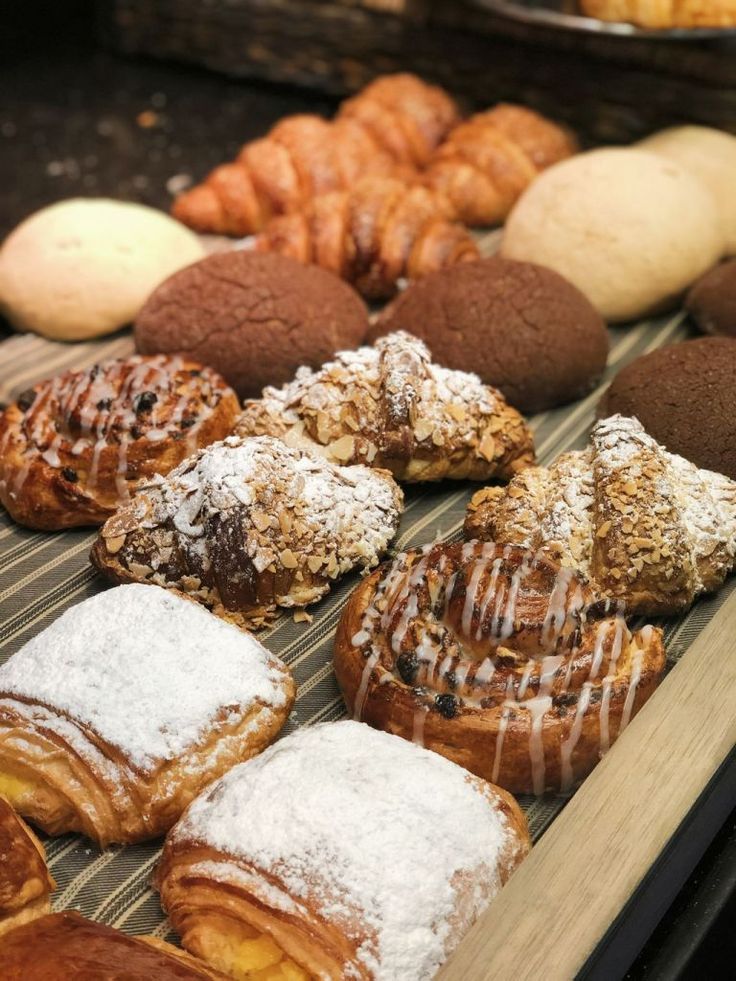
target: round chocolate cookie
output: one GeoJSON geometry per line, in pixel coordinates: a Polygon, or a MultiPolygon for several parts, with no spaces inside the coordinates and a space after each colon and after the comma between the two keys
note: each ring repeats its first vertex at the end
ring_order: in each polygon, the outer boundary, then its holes
{"type": "Polygon", "coordinates": [[[600,403],[598,413],[602,417],[617,413],[638,418],[648,432],[670,451],[686,458],[700,467],[721,473],[736,480],[736,339],[713,337],[687,341],[653,351],[636,359],[618,373],[600,403]]]}
{"type": "Polygon", "coordinates": [[[608,349],[608,335],[603,320],[579,290],[554,271],[532,264],[497,257],[461,264],[414,282],[386,308],[369,332],[370,340],[396,330],[408,331],[426,342],[436,361],[447,367],[477,373],[485,383],[498,387],[510,403],[525,412],[537,412],[572,400],[589,392],[605,368],[608,349]]]}
{"type": "Polygon", "coordinates": [[[685,304],[686,308],[700,330],[708,334],[719,334],[736,337],[736,258],[714,267],[696,282],[688,293],[685,304]]]}
{"type": "Polygon", "coordinates": [[[171,276],[152,293],[135,320],[135,343],[140,354],[182,352],[216,369],[242,397],[258,397],[265,386],[286,384],[303,364],[317,369],[337,351],[360,346],[368,327],[367,308],[355,291],[333,274],[315,266],[307,266],[280,255],[239,251],[211,255],[171,276]]]}

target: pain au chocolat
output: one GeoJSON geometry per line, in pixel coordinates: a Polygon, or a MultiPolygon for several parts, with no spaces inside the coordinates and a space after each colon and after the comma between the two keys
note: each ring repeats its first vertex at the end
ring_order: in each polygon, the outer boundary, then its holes
{"type": "Polygon", "coordinates": [[[366,578],[352,593],[338,626],[334,655],[335,672],[349,712],[357,719],[421,744],[514,793],[568,792],[588,774],[657,687],[666,663],[661,631],[649,625],[632,632],[618,609],[573,569],[563,568],[545,552],[473,541],[463,544],[438,544],[405,552],[366,578]]]}
{"type": "Polygon", "coordinates": [[[230,433],[239,411],[238,397],[213,370],[183,356],[151,356],[137,356],[104,362],[83,371],[71,371],[41,382],[25,392],[0,414],[0,501],[16,522],[29,527],[50,530],[101,523],[120,505],[128,501],[141,482],[158,473],[166,473],[198,449],[230,433]]]}
{"type": "Polygon", "coordinates": [[[288,668],[251,636],[209,614],[195,603],[160,588],[130,584],[105,591],[69,609],[0,667],[0,788],[19,813],[51,835],[79,831],[104,846],[113,842],[134,842],[153,838],[168,830],[189,803],[207,784],[237,763],[259,752],[275,737],[288,717],[294,698],[294,685],[288,668]]]}
{"type": "Polygon", "coordinates": [[[91,560],[106,576],[117,582],[147,582],[179,591],[241,626],[254,626],[273,616],[278,607],[301,608],[324,597],[337,577],[354,568],[370,568],[377,564],[397,529],[404,496],[388,472],[360,466],[340,467],[269,437],[243,438],[232,436],[200,452],[163,478],[157,478],[139,490],[132,502],[106,522],[92,550],[91,560]]]}
{"type": "Polygon", "coordinates": [[[301,728],[256,759],[233,769],[195,801],[167,838],[155,881],[164,907],[185,948],[234,978],[268,978],[272,981],[429,981],[524,857],[530,847],[525,817],[512,797],[435,754],[355,722],[345,721],[301,728]]]}

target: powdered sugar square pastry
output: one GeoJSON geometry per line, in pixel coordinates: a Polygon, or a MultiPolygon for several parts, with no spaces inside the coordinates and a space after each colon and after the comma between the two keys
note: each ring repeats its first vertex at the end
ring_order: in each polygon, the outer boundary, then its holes
{"type": "Polygon", "coordinates": [[[251,636],[210,615],[196,604],[162,589],[131,585],[103,592],[71,608],[0,667],[0,788],[18,812],[52,835],[76,830],[103,844],[151,839],[167,830],[201,789],[232,766],[258,753],[276,736],[288,716],[294,697],[294,685],[288,668],[251,636]]]}
{"type": "Polygon", "coordinates": [[[235,431],[242,435],[271,435],[337,463],[364,463],[390,470],[398,480],[409,482],[441,480],[446,478],[484,480],[494,477],[506,479],[534,461],[532,437],[521,415],[507,404],[499,391],[484,384],[474,375],[434,365],[425,343],[401,331],[379,339],[374,346],[342,352],[316,372],[302,367],[293,382],[280,389],[266,388],[261,399],[247,402],[235,431]]]}
{"type": "Polygon", "coordinates": [[[588,449],[563,454],[549,467],[533,467],[517,475],[506,488],[490,487],[476,493],[470,503],[464,529],[467,538],[551,549],[564,565],[574,568],[594,580],[606,595],[623,601],[628,612],[655,615],[671,614],[686,609],[700,593],[718,590],[736,563],[736,483],[723,475],[702,469],[667,451],[646,433],[637,419],[614,415],[595,424],[588,449]]]}
{"type": "Polygon", "coordinates": [[[50,908],[49,897],[55,885],[46,865],[44,849],[36,837],[4,797],[0,796],[0,936],[17,927],[49,912],[50,908]]]}
{"type": "Polygon", "coordinates": [[[432,978],[478,915],[485,909],[530,848],[525,819],[512,797],[435,754],[359,723],[344,721],[301,729],[255,759],[235,768],[194,802],[167,838],[156,879],[163,905],[185,948],[236,979],[267,977],[276,981],[305,981],[309,978],[414,981],[432,978]]]}
{"type": "Polygon", "coordinates": [[[335,578],[356,567],[369,568],[376,565],[397,529],[404,497],[389,473],[360,466],[340,467],[269,437],[251,438],[228,437],[182,464],[165,478],[156,478],[104,525],[91,553],[92,562],[114,581],[146,581],[182,591],[231,621],[252,626],[273,615],[277,607],[302,607],[324,597],[335,578]]]}

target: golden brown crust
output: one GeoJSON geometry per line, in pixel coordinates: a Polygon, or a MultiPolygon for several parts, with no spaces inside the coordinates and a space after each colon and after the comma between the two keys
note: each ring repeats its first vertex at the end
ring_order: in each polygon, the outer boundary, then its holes
{"type": "Polygon", "coordinates": [[[49,896],[56,884],[47,869],[43,847],[31,830],[15,812],[7,800],[0,794],[0,935],[49,911],[49,896]]]}
{"type": "Polygon", "coordinates": [[[484,778],[515,793],[567,791],[583,779],[655,689],[666,665],[661,631],[650,626],[631,633],[623,620],[581,576],[560,567],[550,555],[517,547],[470,542],[465,544],[439,545],[405,553],[364,580],[353,593],[342,615],[335,641],[334,667],[349,713],[373,726],[422,743],[484,778]]]}
{"type": "Polygon", "coordinates": [[[2,973],[4,981],[48,981],[55,978],[73,978],[77,981],[94,981],[103,977],[108,981],[147,981],[154,978],[158,981],[225,981],[226,976],[171,945],[159,940],[130,937],[108,926],[88,920],[75,912],[68,911],[45,916],[15,930],[3,939],[2,954],[2,973]]]}
{"type": "Polygon", "coordinates": [[[577,143],[569,132],[533,111],[521,106],[500,104],[492,109],[475,115],[455,128],[432,156],[425,179],[428,185],[443,193],[452,203],[457,217],[466,224],[480,226],[493,225],[503,221],[520,195],[542,170],[576,152],[577,143]]]}
{"type": "Polygon", "coordinates": [[[632,418],[614,416],[596,423],[589,448],[561,455],[550,467],[528,468],[513,479],[507,488],[490,487],[476,493],[469,504],[465,525],[465,537],[554,550],[563,564],[575,568],[595,581],[604,594],[623,602],[628,612],[652,615],[670,615],[686,609],[700,593],[717,590],[736,563],[736,483],[723,475],[703,470],[665,450],[632,418]]]}
{"type": "Polygon", "coordinates": [[[736,25],[736,2],[732,0],[581,0],[581,8],[586,15],[606,21],[627,22],[651,29],[714,27],[727,27],[736,25]]]}
{"type": "Polygon", "coordinates": [[[348,189],[312,197],[300,211],[274,218],[257,238],[256,247],[259,251],[274,252],[328,269],[354,285],[363,296],[376,300],[389,298],[395,294],[400,279],[415,279],[460,262],[477,259],[480,253],[474,240],[462,226],[451,223],[452,209],[443,196],[421,186],[410,186],[392,177],[362,178],[348,189]]]}
{"type": "Polygon", "coordinates": [[[235,431],[241,435],[270,435],[334,462],[367,464],[388,469],[400,481],[412,482],[445,479],[507,479],[534,460],[532,436],[521,415],[506,403],[498,390],[482,385],[476,376],[444,369],[433,364],[424,342],[399,331],[354,352],[343,352],[317,372],[300,371],[295,381],[281,389],[266,389],[262,399],[247,402],[235,431]]]}
{"type": "Polygon", "coordinates": [[[262,230],[271,217],[300,209],[313,196],[350,187],[358,176],[409,172],[417,163],[422,164],[458,119],[455,104],[444,92],[409,74],[382,77],[344,104],[339,115],[332,123],[313,115],[295,115],[280,121],[267,136],[244,146],[235,162],[218,166],[203,183],[183,193],[175,201],[171,212],[183,223],[199,231],[241,236],[262,230]]]}
{"type": "Polygon", "coordinates": [[[102,523],[122,503],[128,500],[139,484],[157,473],[165,473],[201,447],[224,437],[232,428],[239,410],[238,397],[214,371],[182,355],[149,357],[137,356],[102,363],[84,371],[72,371],[40,383],[20,395],[0,416],[0,501],[16,521],[29,527],[51,530],[102,523]]]}

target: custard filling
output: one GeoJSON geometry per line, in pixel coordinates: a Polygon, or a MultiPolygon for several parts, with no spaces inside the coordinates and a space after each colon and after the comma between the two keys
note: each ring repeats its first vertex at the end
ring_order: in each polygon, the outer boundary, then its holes
{"type": "Polygon", "coordinates": [[[0,793],[7,798],[10,804],[14,806],[22,801],[22,799],[36,790],[36,784],[30,781],[0,771],[0,793]]]}
{"type": "Polygon", "coordinates": [[[269,935],[260,933],[248,926],[239,925],[240,936],[226,935],[220,934],[216,936],[209,934],[205,942],[201,944],[200,955],[211,964],[237,981],[309,981],[310,975],[287,956],[269,935]]]}

